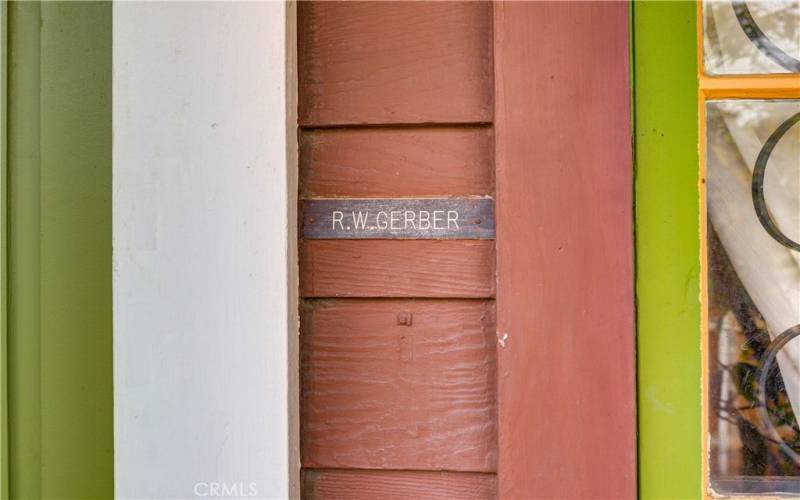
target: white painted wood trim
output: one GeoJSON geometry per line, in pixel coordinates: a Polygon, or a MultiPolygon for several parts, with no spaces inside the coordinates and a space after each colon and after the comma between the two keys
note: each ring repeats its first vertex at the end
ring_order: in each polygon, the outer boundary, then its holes
{"type": "Polygon", "coordinates": [[[286,85],[293,82],[294,26],[294,6],[280,2],[226,3],[115,2],[114,9],[113,159],[114,259],[115,486],[117,498],[287,498],[298,494],[297,411],[297,295],[295,206],[296,178],[296,90],[286,85]]]}

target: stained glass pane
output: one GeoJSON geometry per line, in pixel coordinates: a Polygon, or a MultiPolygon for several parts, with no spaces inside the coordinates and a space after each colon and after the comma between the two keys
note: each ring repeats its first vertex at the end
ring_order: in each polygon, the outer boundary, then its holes
{"type": "Polygon", "coordinates": [[[711,75],[742,74],[800,73],[800,0],[705,0],[703,4],[704,52],[706,73],[711,75]]]}
{"type": "Polygon", "coordinates": [[[800,493],[800,430],[796,417],[800,412],[800,228],[800,100],[761,101],[749,100],[726,100],[707,103],[707,197],[708,359],[710,456],[710,485],[717,493],[800,493]]]}

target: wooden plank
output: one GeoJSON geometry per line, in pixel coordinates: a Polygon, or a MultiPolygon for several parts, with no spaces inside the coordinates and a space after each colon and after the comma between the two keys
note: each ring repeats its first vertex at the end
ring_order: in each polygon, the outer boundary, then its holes
{"type": "Polygon", "coordinates": [[[492,128],[488,127],[402,127],[404,128],[324,129],[303,130],[300,135],[300,171],[301,197],[348,197],[357,198],[408,197],[491,196],[494,192],[494,153],[492,128]]]}
{"type": "Polygon", "coordinates": [[[423,498],[429,500],[487,500],[495,498],[496,478],[494,474],[455,472],[400,471],[340,470],[306,470],[303,474],[303,497],[309,500],[326,500],[330,499],[343,500],[417,500],[423,498]]]}
{"type": "Polygon", "coordinates": [[[302,232],[304,238],[327,239],[493,239],[495,235],[494,212],[494,201],[488,198],[437,198],[433,199],[317,199],[302,201],[302,232]]]}
{"type": "Polygon", "coordinates": [[[303,297],[447,297],[480,298],[494,296],[495,286],[494,242],[489,240],[302,240],[300,247],[300,292],[303,297]]]}
{"type": "Polygon", "coordinates": [[[299,2],[298,6],[299,120],[302,126],[354,124],[440,123],[491,122],[492,113],[491,4],[482,2],[299,2]]]}
{"type": "Polygon", "coordinates": [[[498,288],[498,333],[499,447],[498,493],[501,498],[636,498],[636,474],[631,126],[628,55],[628,4],[613,2],[501,2],[495,4],[497,214],[498,288]]]}
{"type": "Polygon", "coordinates": [[[495,318],[493,301],[478,300],[344,300],[312,301],[303,313],[301,321],[301,384],[302,389],[301,456],[304,467],[365,468],[432,470],[494,471],[496,464],[495,318]]]}

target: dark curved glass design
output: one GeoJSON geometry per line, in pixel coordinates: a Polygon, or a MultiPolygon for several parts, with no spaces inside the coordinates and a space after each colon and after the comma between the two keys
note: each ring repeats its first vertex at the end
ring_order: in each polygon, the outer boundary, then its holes
{"type": "Polygon", "coordinates": [[[777,368],[777,355],[791,341],[800,335],[800,324],[788,329],[776,337],[769,345],[762,358],[757,377],[758,382],[757,399],[757,407],[762,427],[766,437],[772,440],[788,458],[792,460],[795,465],[800,465],[800,454],[783,439],[772,419],[769,409],[770,394],[768,389],[770,380],[774,375],[773,370],[777,368]]]}
{"type": "Polygon", "coordinates": [[[772,152],[778,143],[784,136],[800,119],[800,113],[796,113],[783,122],[769,137],[760,151],[754,166],[752,181],[752,192],[754,207],[759,220],[764,228],[776,241],[793,250],[800,251],[800,244],[784,234],[777,225],[774,219],[768,210],[764,193],[764,181],[767,165],[772,152]]]}
{"type": "Polygon", "coordinates": [[[732,0],[732,5],[738,21],[743,31],[754,45],[764,54],[772,60],[787,70],[795,73],[800,72],[800,60],[788,54],[774,43],[761,29],[753,17],[745,0],[732,0]]]}

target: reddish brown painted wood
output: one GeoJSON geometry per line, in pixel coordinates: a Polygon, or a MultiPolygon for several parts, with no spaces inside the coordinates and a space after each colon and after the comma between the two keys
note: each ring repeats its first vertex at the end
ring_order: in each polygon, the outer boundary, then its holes
{"type": "Polygon", "coordinates": [[[632,204],[632,165],[628,53],[628,5],[620,2],[505,2],[495,4],[496,121],[498,293],[498,331],[506,346],[498,346],[499,448],[498,490],[500,498],[617,499],[636,497],[632,204]]]}
{"type": "Polygon", "coordinates": [[[494,194],[494,147],[491,127],[446,128],[442,127],[414,127],[409,128],[347,129],[318,129],[302,131],[300,137],[300,178],[303,197],[418,197],[485,196],[494,194]]]}
{"type": "MultiPolygon", "coordinates": [[[[301,451],[303,467],[407,469],[391,471],[305,470],[305,498],[494,498],[494,474],[424,472],[419,470],[495,471],[497,454],[495,333],[493,304],[494,284],[494,241],[301,240],[301,295],[308,297],[383,297],[308,301],[313,308],[302,313],[301,451]],[[438,300],[400,299],[391,297],[434,297],[438,300]],[[399,325],[410,316],[410,326],[399,325]]],[[[473,2],[301,2],[298,8],[299,120],[304,129],[300,139],[301,196],[367,198],[491,196],[494,190],[493,145],[491,127],[470,125],[492,122],[492,5],[473,2]],[[366,124],[386,127],[314,129],[319,127],[366,124]],[[392,124],[437,124],[446,126],[391,127],[392,124]]]]}
{"type": "Polygon", "coordinates": [[[495,322],[493,301],[473,300],[340,300],[312,301],[301,317],[301,413],[301,457],[305,467],[480,471],[494,471],[496,464],[496,419],[495,322]]]}
{"type": "Polygon", "coordinates": [[[298,2],[299,122],[304,126],[347,124],[449,123],[490,122],[492,114],[491,4],[484,2],[298,2]]]}
{"type": "Polygon", "coordinates": [[[303,240],[300,246],[300,292],[303,297],[450,297],[476,298],[493,297],[495,288],[494,261],[494,241],[463,240],[303,240]]]}
{"type": "Polygon", "coordinates": [[[303,479],[304,497],[310,500],[436,500],[487,500],[495,498],[496,479],[494,474],[451,472],[338,470],[323,470],[304,470],[303,479]]]}

